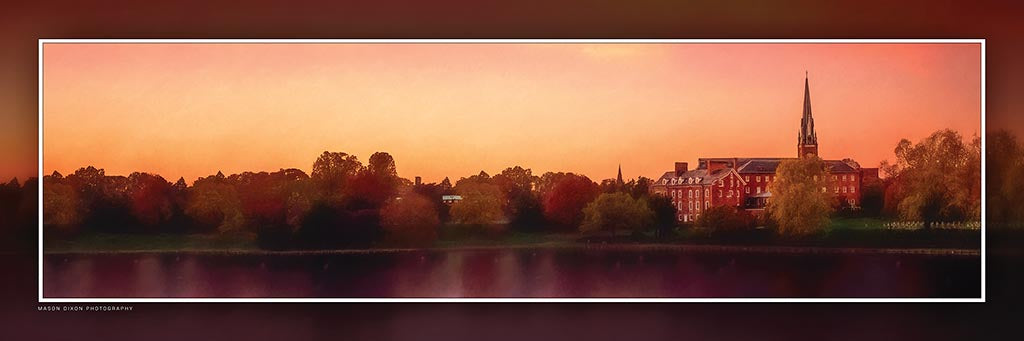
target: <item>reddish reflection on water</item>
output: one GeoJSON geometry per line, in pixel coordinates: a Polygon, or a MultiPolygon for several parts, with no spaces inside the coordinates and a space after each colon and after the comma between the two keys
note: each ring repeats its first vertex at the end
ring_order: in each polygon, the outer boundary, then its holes
{"type": "Polygon", "coordinates": [[[980,297],[980,261],[978,257],[953,256],[732,253],[696,253],[681,251],[615,251],[595,249],[538,249],[453,251],[417,251],[390,253],[315,255],[195,255],[177,254],[45,255],[43,267],[44,297],[398,297],[801,297],[980,297]]]}

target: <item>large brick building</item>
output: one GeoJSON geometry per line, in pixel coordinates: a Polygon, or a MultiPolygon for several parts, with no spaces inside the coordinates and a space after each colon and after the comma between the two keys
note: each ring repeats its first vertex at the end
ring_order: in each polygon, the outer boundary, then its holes
{"type": "MultiPolygon", "coordinates": [[[[811,109],[808,81],[805,77],[803,112],[797,142],[797,153],[795,158],[768,157],[764,158],[737,157],[719,158],[700,158],[695,168],[690,170],[687,162],[675,162],[675,170],[664,173],[651,187],[653,192],[669,196],[675,205],[679,221],[692,221],[698,218],[702,212],[712,207],[730,205],[759,214],[771,199],[771,189],[775,179],[776,168],[784,160],[818,155],[818,145],[811,109]]],[[[824,160],[829,185],[821,190],[833,195],[840,205],[856,209],[861,203],[861,189],[866,177],[870,180],[878,177],[878,168],[863,168],[851,158],[840,160],[824,160]]]]}

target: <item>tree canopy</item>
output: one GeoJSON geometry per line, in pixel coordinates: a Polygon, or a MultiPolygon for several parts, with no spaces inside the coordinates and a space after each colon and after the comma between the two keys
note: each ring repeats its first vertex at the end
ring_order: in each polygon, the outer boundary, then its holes
{"type": "Polygon", "coordinates": [[[638,230],[654,223],[655,214],[648,206],[645,200],[635,199],[627,193],[617,192],[613,193],[603,193],[583,209],[584,217],[580,230],[585,232],[594,231],[608,231],[613,237],[618,231],[625,230],[629,231],[638,230]]]}
{"type": "Polygon", "coordinates": [[[961,135],[954,131],[946,129],[937,131],[915,144],[906,139],[902,139],[895,148],[896,164],[883,163],[883,169],[893,180],[895,188],[890,196],[900,217],[907,220],[923,221],[926,228],[939,221],[959,221],[980,219],[981,209],[980,203],[981,189],[981,147],[980,138],[976,136],[969,143],[965,143],[961,135]]]}
{"type": "Polygon", "coordinates": [[[822,188],[827,188],[826,174],[824,170],[824,162],[816,157],[802,158],[782,161],[777,168],[775,182],[772,187],[772,195],[768,204],[767,210],[775,221],[781,234],[792,235],[801,235],[813,233],[824,229],[830,222],[829,215],[832,209],[831,198],[822,188]]]}

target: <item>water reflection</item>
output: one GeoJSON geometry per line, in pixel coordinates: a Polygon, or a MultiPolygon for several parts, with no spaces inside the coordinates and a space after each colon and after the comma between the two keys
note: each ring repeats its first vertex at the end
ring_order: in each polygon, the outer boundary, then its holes
{"type": "Polygon", "coordinates": [[[46,255],[43,264],[45,297],[531,297],[978,297],[980,293],[980,262],[978,257],[906,255],[848,255],[737,253],[689,253],[682,251],[617,251],[593,249],[539,249],[420,251],[389,253],[321,255],[199,255],[177,254],[65,255],[46,255]]]}

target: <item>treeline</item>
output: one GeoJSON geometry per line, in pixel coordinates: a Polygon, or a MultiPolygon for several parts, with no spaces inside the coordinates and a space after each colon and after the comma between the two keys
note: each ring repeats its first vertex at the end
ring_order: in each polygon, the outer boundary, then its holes
{"type": "MultiPolygon", "coordinates": [[[[181,178],[172,183],[158,175],[138,172],[125,176],[111,176],[94,167],[84,167],[66,176],[56,172],[43,178],[43,226],[48,238],[70,237],[85,232],[140,233],[253,233],[262,246],[271,249],[357,247],[376,245],[428,245],[438,238],[440,225],[471,234],[507,231],[548,232],[653,230],[662,235],[676,226],[675,213],[669,198],[649,194],[650,179],[642,177],[622,183],[607,178],[599,183],[581,174],[554,172],[534,175],[531,170],[514,165],[493,176],[484,172],[457,180],[418,184],[397,175],[394,159],[387,153],[374,153],[365,165],[355,156],[338,152],[325,152],[313,163],[310,175],[298,169],[206,176],[188,184],[181,178]],[[460,195],[461,200],[445,203],[442,196],[460,195]]],[[[883,178],[862,185],[862,209],[857,214],[926,222],[978,221],[981,214],[981,142],[977,136],[967,142],[955,131],[941,130],[914,144],[905,138],[894,147],[895,162],[882,162],[883,178]]],[[[1024,149],[1013,135],[1004,131],[990,134],[987,150],[988,221],[999,226],[1020,226],[1024,216],[1024,149]]],[[[741,230],[760,225],[778,229],[780,220],[789,221],[788,225],[812,232],[823,224],[820,215],[850,214],[835,208],[835,203],[819,212],[808,212],[806,200],[822,194],[814,183],[805,192],[784,193],[778,184],[768,210],[779,211],[790,197],[792,213],[766,214],[760,220],[737,208],[725,207],[704,211],[696,225],[726,230],[741,230]]],[[[22,184],[15,180],[0,186],[0,219],[5,231],[33,237],[36,225],[37,181],[33,178],[22,184]]],[[[778,178],[807,177],[794,167],[792,176],[779,173],[778,178]]]]}
{"type": "MultiPolygon", "coordinates": [[[[284,169],[274,172],[247,172],[226,176],[221,173],[197,179],[190,187],[181,177],[173,184],[159,175],[137,172],[124,176],[111,176],[92,166],[81,168],[66,177],[57,172],[43,178],[44,205],[43,224],[48,237],[61,238],[86,232],[129,233],[254,233],[261,247],[273,249],[363,247],[384,243],[391,245],[425,245],[435,241],[441,224],[455,225],[469,232],[492,233],[510,229],[526,231],[575,231],[583,224],[585,207],[603,193],[624,193],[631,200],[647,205],[650,180],[642,177],[622,184],[609,179],[599,184],[580,174],[549,172],[536,177],[531,170],[517,166],[508,168],[493,177],[484,172],[460,179],[454,185],[447,177],[439,183],[416,184],[398,176],[393,158],[388,153],[376,152],[364,166],[356,156],[338,152],[325,152],[313,163],[311,175],[297,169],[284,169]],[[442,197],[457,195],[460,199],[446,204],[442,197]]],[[[645,226],[655,221],[644,220],[645,226]]]]}

